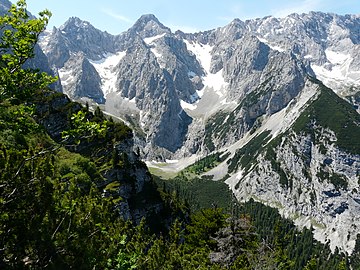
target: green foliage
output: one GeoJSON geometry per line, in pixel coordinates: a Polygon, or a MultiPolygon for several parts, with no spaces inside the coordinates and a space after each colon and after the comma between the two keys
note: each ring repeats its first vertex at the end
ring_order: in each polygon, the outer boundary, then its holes
{"type": "MultiPolygon", "coordinates": [[[[34,55],[33,50],[39,34],[46,26],[50,13],[46,11],[41,13],[39,19],[30,19],[26,12],[26,1],[18,1],[17,6],[13,5],[9,12],[0,18],[0,25],[2,32],[0,48],[1,52],[0,67],[0,182],[0,244],[1,250],[0,267],[6,269],[43,269],[47,268],[64,269],[72,268],[79,269],[106,268],[108,259],[114,257],[119,253],[118,242],[131,225],[127,224],[116,215],[112,198],[104,198],[95,183],[103,181],[103,177],[93,161],[81,155],[68,152],[49,138],[44,128],[33,120],[35,106],[28,106],[39,97],[38,104],[46,104],[54,100],[64,98],[62,94],[50,94],[46,91],[37,91],[55,80],[35,70],[23,68],[24,63],[34,55]],[[37,97],[31,96],[36,93],[37,97]]],[[[114,133],[119,132],[118,138],[128,136],[128,130],[119,125],[112,123],[108,130],[103,118],[100,122],[88,121],[85,111],[80,111],[71,118],[75,129],[64,135],[90,140],[106,133],[108,141],[114,138],[114,133]]],[[[60,110],[73,109],[75,103],[68,102],[60,110]]]]}
{"type": "Polygon", "coordinates": [[[72,128],[68,130],[62,132],[62,136],[65,141],[70,139],[74,140],[78,145],[80,143],[81,139],[85,139],[89,140],[94,138],[95,136],[99,136],[104,137],[107,129],[107,120],[100,123],[88,120],[86,112],[81,110],[71,116],[71,124],[72,128]]]}
{"type": "Polygon", "coordinates": [[[203,208],[209,208],[215,206],[228,210],[230,209],[231,205],[229,198],[231,198],[231,192],[228,187],[224,182],[220,181],[215,181],[199,178],[188,179],[182,174],[177,177],[173,179],[167,180],[163,180],[160,178],[154,177],[155,181],[157,182],[158,186],[163,187],[163,190],[167,193],[173,194],[181,200],[189,202],[191,210],[198,211],[203,208]]]}
{"type": "Polygon", "coordinates": [[[135,253],[132,254],[128,253],[121,248],[122,245],[126,245],[124,244],[126,243],[121,241],[119,245],[120,249],[114,259],[114,260],[109,259],[108,262],[107,266],[112,268],[106,268],[109,269],[127,270],[130,269],[137,269],[137,262],[139,259],[139,254],[135,253]]]}
{"type": "Polygon", "coordinates": [[[12,5],[8,13],[0,17],[0,30],[2,31],[0,43],[0,101],[8,98],[27,99],[35,90],[45,87],[56,80],[45,73],[41,73],[35,70],[29,69],[24,69],[23,65],[26,61],[34,56],[34,47],[38,39],[39,34],[45,29],[51,14],[50,12],[46,10],[39,13],[39,17],[35,19],[30,18],[26,10],[26,4],[25,0],[19,0],[16,5],[12,5]]]}
{"type": "MultiPolygon", "coordinates": [[[[0,194],[1,209],[0,228],[0,244],[5,247],[0,264],[6,268],[17,268],[94,269],[251,269],[255,265],[261,265],[263,269],[302,269],[298,266],[305,266],[314,252],[304,252],[305,247],[310,247],[313,242],[311,233],[306,234],[306,238],[301,238],[296,230],[277,221],[277,229],[271,228],[268,224],[275,224],[274,220],[263,216],[261,207],[253,205],[250,214],[259,213],[259,218],[247,218],[248,227],[232,230],[231,223],[220,208],[200,209],[213,203],[224,206],[237,217],[242,210],[233,211],[234,202],[225,183],[199,179],[188,180],[179,178],[171,182],[163,190],[164,205],[180,218],[168,226],[170,231],[163,230],[161,235],[153,235],[147,230],[144,222],[136,227],[119,219],[114,210],[114,200],[110,197],[104,198],[94,183],[103,181],[102,176],[95,162],[88,157],[59,148],[49,137],[42,135],[41,144],[32,138],[38,136],[43,129],[39,127],[19,130],[25,141],[20,149],[10,143],[0,149],[0,184],[2,188],[0,194]],[[224,242],[236,249],[233,263],[215,262],[211,260],[209,255],[221,251],[227,256],[227,249],[219,249],[224,242]],[[188,196],[200,210],[193,214],[188,215],[186,203],[181,202],[181,196],[188,196]],[[266,245],[261,244],[260,239],[266,239],[266,245]],[[234,239],[229,242],[225,239],[234,239]]],[[[24,117],[24,122],[31,119],[31,111],[17,114],[11,113],[18,110],[12,105],[2,106],[4,110],[0,112],[2,125],[11,131],[17,117],[24,117]]],[[[122,183],[113,182],[104,187],[108,191],[115,191],[122,183]]],[[[337,262],[333,261],[327,264],[330,270],[337,262]]],[[[138,203],[143,202],[143,197],[139,196],[138,203]]],[[[145,188],[146,195],[151,192],[145,188]]],[[[275,220],[281,218],[274,214],[275,220]]]]}
{"type": "MultiPolygon", "coordinates": [[[[3,31],[1,50],[0,101],[0,265],[2,269],[254,269],[312,269],[316,264],[317,269],[348,269],[346,258],[340,254],[331,255],[328,248],[314,241],[310,230],[298,231],[292,223],[281,218],[275,210],[253,202],[238,206],[225,183],[196,178],[188,180],[185,173],[167,182],[158,181],[163,188],[155,193],[151,182],[145,183],[143,190],[128,202],[132,205],[141,206],[147,201],[157,202],[159,207],[168,212],[164,219],[154,209],[154,215],[136,226],[119,218],[117,202],[122,200],[116,192],[122,185],[120,179],[124,178],[132,185],[134,176],[127,172],[135,165],[143,169],[145,165],[139,161],[135,164],[130,163],[126,154],[114,149],[114,144],[130,138],[131,130],[123,124],[107,121],[99,108],[93,116],[87,108],[81,109],[77,104],[66,101],[61,94],[50,94],[44,91],[35,103],[43,109],[49,103],[58,100],[65,101],[60,109],[66,128],[69,119],[71,127],[62,133],[67,140],[80,140],[76,153],[62,147],[47,135],[44,127],[34,121],[34,107],[21,103],[21,99],[27,99],[34,90],[45,86],[52,80],[46,75],[22,69],[22,65],[33,55],[33,48],[39,33],[46,25],[49,13],[45,12],[36,20],[27,18],[25,1],[20,1],[0,20],[3,31]],[[158,224],[152,220],[162,218],[167,222],[167,230],[159,226],[160,234],[154,235],[147,229],[150,224],[158,224]],[[198,209],[193,213],[189,212],[187,200],[192,203],[192,209],[198,209]],[[118,176],[115,181],[107,182],[110,174],[118,176]],[[225,211],[232,214],[231,219],[225,211]],[[216,261],[213,255],[219,256],[216,261]]],[[[263,146],[269,134],[264,133],[253,139],[231,164],[237,167],[239,160],[243,167],[248,167],[250,154],[256,155],[256,150],[263,146]]],[[[187,170],[195,173],[205,171],[222,161],[225,157],[218,153],[199,161],[187,170]]],[[[37,120],[43,119],[54,113],[54,108],[45,108],[45,115],[36,115],[37,120]]],[[[354,253],[359,254],[359,240],[357,242],[354,253]]],[[[356,258],[351,263],[358,265],[356,258]]]]}
{"type": "Polygon", "coordinates": [[[257,156],[263,148],[263,147],[269,139],[268,136],[269,138],[270,131],[265,131],[253,138],[244,146],[238,150],[236,152],[233,158],[228,161],[229,167],[228,165],[229,170],[229,174],[235,171],[239,168],[240,164],[245,170],[248,170],[251,166],[253,162],[251,161],[255,161],[257,156]]]}
{"type": "Polygon", "coordinates": [[[10,134],[15,132],[22,137],[23,142],[21,146],[15,141],[9,141],[5,144],[1,140],[0,147],[0,245],[2,250],[0,264],[5,269],[19,269],[26,268],[43,269],[47,268],[66,269],[71,268],[80,269],[105,268],[109,258],[114,258],[119,254],[121,237],[128,232],[132,225],[124,223],[113,210],[114,206],[112,198],[104,198],[95,184],[104,180],[95,163],[80,154],[72,153],[56,145],[31,118],[31,111],[21,105],[7,105],[2,103],[0,113],[0,120],[3,128],[0,132],[1,138],[6,133],[10,134]],[[23,127],[21,123],[32,123],[33,127],[23,127]],[[19,117],[24,120],[18,122],[19,117]]]}
{"type": "Polygon", "coordinates": [[[320,125],[325,128],[328,128],[334,132],[337,138],[337,139],[334,143],[342,149],[353,154],[358,154],[360,151],[360,140],[357,138],[360,133],[360,116],[349,103],[340,98],[331,90],[322,85],[321,85],[319,89],[321,92],[318,98],[303,112],[302,116],[297,119],[294,125],[294,130],[298,133],[305,132],[312,135],[315,138],[316,127],[314,125],[320,125]]]}
{"type": "Polygon", "coordinates": [[[28,144],[34,145],[39,144],[43,144],[44,140],[41,140],[46,136],[41,128],[30,116],[33,112],[33,107],[22,104],[16,106],[6,102],[2,102],[4,103],[0,103],[0,145],[3,145],[7,147],[13,146],[17,149],[22,149],[28,147],[28,144]],[[32,136],[35,132],[37,135],[36,137],[32,136]]]}
{"type": "Polygon", "coordinates": [[[307,263],[304,268],[304,270],[316,270],[318,269],[317,260],[315,258],[311,258],[307,263]]]}
{"type": "Polygon", "coordinates": [[[280,265],[286,269],[304,269],[305,266],[312,267],[316,261],[317,268],[314,269],[336,269],[341,263],[341,261],[345,259],[345,255],[337,253],[332,254],[329,247],[320,243],[313,239],[313,235],[311,230],[305,228],[300,232],[291,221],[281,217],[277,210],[251,200],[243,205],[239,212],[249,214],[252,218],[253,224],[260,238],[266,241],[275,251],[275,259],[280,269],[280,265]]]}
{"type": "Polygon", "coordinates": [[[346,190],[348,186],[348,182],[345,176],[340,175],[335,173],[333,173],[329,180],[334,185],[337,190],[341,189],[346,190]]]}
{"type": "Polygon", "coordinates": [[[338,265],[337,270],[347,270],[348,268],[346,262],[346,261],[344,258],[338,265]]]}
{"type": "Polygon", "coordinates": [[[226,217],[223,212],[222,208],[209,208],[201,210],[192,216],[190,224],[186,227],[189,234],[187,236],[187,240],[191,246],[192,245],[199,247],[206,247],[212,249],[216,248],[216,243],[213,238],[220,228],[224,228],[226,221],[226,217]]]}
{"type": "Polygon", "coordinates": [[[47,211],[52,205],[52,186],[50,177],[54,175],[53,165],[51,161],[51,156],[40,157],[38,158],[33,155],[33,149],[23,150],[18,150],[2,147],[0,158],[1,162],[0,169],[0,184],[1,188],[0,199],[1,203],[0,208],[1,215],[0,222],[0,246],[4,248],[4,252],[1,259],[8,261],[8,265],[15,268],[21,266],[23,261],[27,256],[41,261],[43,260],[42,250],[43,240],[47,240],[46,235],[42,233],[47,229],[43,222],[46,219],[47,211]],[[37,253],[35,257],[29,255],[37,253]]]}
{"type": "Polygon", "coordinates": [[[193,164],[185,168],[182,172],[185,173],[190,172],[188,173],[200,174],[206,172],[215,167],[226,159],[230,154],[231,153],[217,152],[212,154],[211,154],[197,161],[193,164]]]}

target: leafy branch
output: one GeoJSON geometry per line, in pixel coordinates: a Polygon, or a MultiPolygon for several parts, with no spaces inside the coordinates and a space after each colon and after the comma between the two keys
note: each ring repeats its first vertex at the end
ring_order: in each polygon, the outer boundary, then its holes
{"type": "Polygon", "coordinates": [[[102,123],[95,122],[88,120],[85,112],[81,110],[71,116],[71,124],[73,128],[62,132],[62,138],[65,140],[75,140],[75,144],[79,144],[81,140],[85,139],[88,140],[96,136],[104,137],[106,133],[107,127],[107,121],[103,121],[102,123]]]}
{"type": "Polygon", "coordinates": [[[27,99],[36,89],[44,88],[58,79],[49,75],[44,72],[24,67],[25,62],[29,59],[35,57],[34,49],[40,34],[46,27],[51,16],[51,12],[47,10],[40,12],[38,18],[30,18],[25,0],[19,0],[16,5],[12,5],[8,13],[0,17],[0,28],[2,32],[0,42],[0,101],[9,98],[27,99]]]}

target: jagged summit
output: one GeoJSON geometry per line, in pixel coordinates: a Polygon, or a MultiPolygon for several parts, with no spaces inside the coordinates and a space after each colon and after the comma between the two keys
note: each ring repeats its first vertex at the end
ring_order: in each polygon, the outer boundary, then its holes
{"type": "Polygon", "coordinates": [[[135,24],[138,23],[146,23],[151,21],[158,22],[156,23],[161,24],[157,18],[154,14],[145,14],[143,15],[139,18],[135,24]]]}
{"type": "MultiPolygon", "coordinates": [[[[70,31],[75,29],[77,28],[81,28],[86,29],[91,28],[95,29],[95,27],[91,25],[88,21],[85,21],[77,17],[70,17],[64,24],[59,27],[59,30],[63,31],[70,30],[70,31]]],[[[99,29],[98,31],[100,31],[99,29]]]]}
{"type": "MultiPolygon", "coordinates": [[[[283,18],[267,17],[243,21],[236,19],[227,25],[209,31],[187,34],[178,31],[174,34],[152,14],[142,15],[129,30],[117,36],[108,35],[77,18],[70,18],[56,35],[45,36],[42,46],[52,66],[56,67],[65,93],[75,99],[90,99],[103,105],[107,113],[132,122],[138,132],[137,143],[142,150],[142,156],[149,161],[180,160],[169,169],[180,168],[193,158],[199,158],[217,151],[229,151],[229,163],[224,163],[210,173],[216,179],[229,178],[226,182],[238,196],[263,198],[271,205],[284,205],[284,215],[296,215],[303,218],[301,225],[316,219],[325,229],[318,229],[318,239],[330,240],[332,244],[350,252],[359,229],[347,227],[360,213],[346,210],[341,214],[337,207],[348,204],[350,209],[356,206],[347,196],[360,197],[358,179],[352,174],[360,167],[358,157],[343,151],[331,142],[341,139],[336,130],[331,131],[325,126],[316,126],[319,136],[325,131],[329,134],[321,145],[300,133],[290,136],[287,132],[297,118],[304,119],[303,112],[320,94],[319,85],[310,79],[314,77],[359,108],[360,100],[360,48],[359,17],[318,12],[303,14],[292,14],[283,18]],[[342,190],[330,210],[324,210],[322,200],[332,200],[322,195],[334,189],[335,184],[342,190]],[[264,152],[262,143],[269,137],[283,136],[278,148],[264,152]],[[250,149],[252,157],[257,150],[260,155],[248,162],[246,149],[250,149]],[[334,168],[325,168],[322,164],[329,159],[333,160],[334,168]],[[350,236],[350,245],[340,241],[348,232],[350,236]],[[332,226],[335,216],[345,227],[332,226]],[[338,166],[350,169],[345,172],[337,171],[338,166]],[[259,175],[259,184],[250,181],[259,175]],[[297,207],[298,202],[303,202],[306,207],[297,207]],[[305,153],[301,161],[298,153],[305,153]],[[289,150],[296,148],[296,155],[289,150]],[[251,169],[258,164],[258,171],[251,169]],[[292,171],[300,172],[292,177],[292,171]],[[269,182],[273,188],[266,189],[269,182]],[[312,197],[311,206],[307,199],[312,197]],[[275,158],[269,157],[275,152],[275,158]]],[[[336,94],[327,97],[323,104],[336,98],[336,94]]],[[[322,116],[337,114],[320,111],[322,116]]]]}
{"type": "Polygon", "coordinates": [[[166,33],[171,33],[171,30],[160,22],[155,15],[151,14],[147,14],[141,16],[129,30],[131,32],[138,34],[143,38],[151,37],[154,36],[166,33]]]}

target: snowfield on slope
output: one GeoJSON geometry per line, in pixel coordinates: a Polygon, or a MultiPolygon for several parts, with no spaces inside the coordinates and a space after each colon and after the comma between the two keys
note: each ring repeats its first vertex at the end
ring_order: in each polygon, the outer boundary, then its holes
{"type": "Polygon", "coordinates": [[[105,98],[109,93],[114,92],[117,90],[116,83],[117,76],[117,72],[115,68],[116,66],[126,54],[126,52],[118,52],[115,54],[107,53],[102,59],[98,60],[89,60],[89,61],[94,67],[98,73],[101,78],[102,82],[102,84],[101,88],[103,92],[105,98]]]}
{"type": "MultiPolygon", "coordinates": [[[[191,117],[196,118],[200,118],[207,119],[211,115],[221,109],[231,108],[235,106],[235,102],[229,102],[226,100],[227,88],[228,84],[225,80],[223,76],[223,71],[222,69],[215,73],[211,73],[210,71],[212,55],[211,52],[213,48],[212,46],[205,44],[195,43],[197,42],[191,43],[185,39],[184,41],[186,44],[188,50],[192,52],[196,57],[198,61],[204,69],[206,75],[202,79],[204,86],[201,90],[197,91],[198,97],[201,97],[196,103],[190,104],[185,102],[181,100],[181,106],[191,117]]],[[[191,74],[193,76],[197,74],[191,74]]]]}
{"type": "Polygon", "coordinates": [[[311,64],[311,67],[315,73],[318,79],[322,81],[325,85],[334,90],[338,95],[343,96],[350,94],[352,94],[350,90],[351,86],[360,87],[360,70],[354,70],[350,68],[352,63],[354,60],[350,54],[346,54],[328,49],[326,49],[325,52],[327,58],[331,65],[330,66],[326,65],[321,66],[313,64],[311,64]]]}

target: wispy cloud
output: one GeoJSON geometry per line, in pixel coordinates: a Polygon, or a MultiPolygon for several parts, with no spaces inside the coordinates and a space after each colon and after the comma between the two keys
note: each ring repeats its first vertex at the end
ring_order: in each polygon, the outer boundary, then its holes
{"type": "Polygon", "coordinates": [[[288,5],[283,8],[279,8],[272,10],[272,13],[277,17],[284,17],[292,13],[304,13],[321,9],[325,1],[323,0],[305,0],[301,1],[297,1],[292,3],[293,4],[288,5]]]}
{"type": "Polygon", "coordinates": [[[102,12],[111,17],[119,21],[125,22],[131,24],[134,22],[134,21],[130,19],[125,16],[116,13],[111,10],[107,9],[102,9],[102,12]]]}

